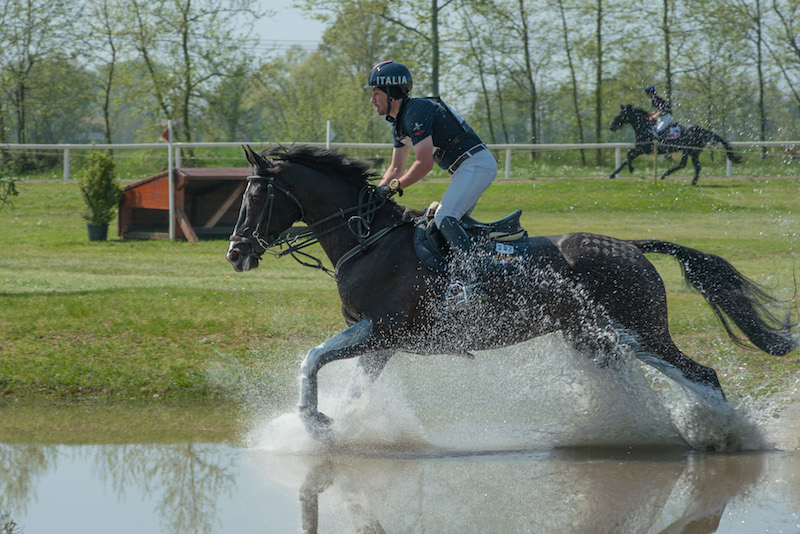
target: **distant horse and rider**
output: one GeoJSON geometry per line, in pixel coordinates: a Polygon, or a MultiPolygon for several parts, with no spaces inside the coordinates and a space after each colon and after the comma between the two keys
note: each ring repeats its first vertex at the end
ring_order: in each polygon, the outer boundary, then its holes
{"type": "Polygon", "coordinates": [[[671,110],[668,102],[658,97],[653,86],[649,86],[644,90],[652,97],[654,112],[628,105],[621,105],[619,111],[610,124],[610,130],[615,131],[628,123],[635,131],[635,147],[628,151],[626,159],[610,174],[609,178],[616,178],[623,167],[628,166],[630,173],[634,170],[632,163],[637,156],[654,153],[654,142],[657,154],[670,154],[674,152],[683,152],[679,163],[662,174],[661,179],[685,167],[690,157],[695,170],[692,185],[697,185],[701,168],[699,161],[699,155],[708,143],[720,143],[725,149],[729,160],[734,163],[739,163],[743,159],[732,148],[726,140],[714,132],[692,124],[685,126],[672,122],[671,110]]]}

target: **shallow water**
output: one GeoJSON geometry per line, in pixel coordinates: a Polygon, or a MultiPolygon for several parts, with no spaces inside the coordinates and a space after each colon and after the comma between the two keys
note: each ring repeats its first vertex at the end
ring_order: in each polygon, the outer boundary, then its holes
{"type": "Polygon", "coordinates": [[[233,425],[222,409],[203,414],[191,407],[144,409],[113,408],[105,432],[86,432],[90,422],[103,419],[97,406],[0,408],[0,533],[4,522],[12,519],[25,534],[48,533],[386,532],[687,533],[800,533],[800,411],[795,386],[759,401],[731,396],[731,407],[720,406],[661,377],[634,361],[603,368],[565,351],[552,339],[508,350],[479,354],[475,360],[449,357],[423,358],[405,355],[392,361],[380,379],[356,402],[345,402],[348,381],[355,376],[352,361],[326,367],[321,374],[320,408],[335,419],[333,443],[323,445],[309,438],[295,413],[272,414],[269,408],[245,405],[233,425]],[[45,431],[25,434],[26,422],[45,431]],[[705,452],[709,445],[727,452],[705,452]],[[148,427],[158,420],[158,433],[148,427]]]}
{"type": "Polygon", "coordinates": [[[225,444],[189,443],[183,444],[81,445],[0,445],[3,467],[1,508],[27,533],[146,532],[182,533],[213,532],[486,532],[693,532],[800,532],[800,455],[796,452],[705,454],[660,450],[570,449],[482,454],[407,455],[283,454],[225,444]]]}

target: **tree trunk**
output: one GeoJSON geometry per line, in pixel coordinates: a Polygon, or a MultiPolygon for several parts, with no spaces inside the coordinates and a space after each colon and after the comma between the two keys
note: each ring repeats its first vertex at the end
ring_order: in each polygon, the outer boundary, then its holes
{"type": "MultiPolygon", "coordinates": [[[[757,37],[757,68],[759,91],[759,138],[761,142],[766,142],[766,131],[767,121],[765,105],[765,88],[763,70],[763,55],[762,51],[763,47],[763,19],[760,4],[760,0],[755,0],[756,18],[755,20],[757,37]]],[[[766,159],[767,151],[765,146],[761,146],[761,160],[766,159]]]]}
{"type": "Polygon", "coordinates": [[[501,86],[501,81],[497,67],[496,58],[493,58],[493,65],[496,90],[496,96],[498,100],[498,106],[499,118],[503,131],[503,136],[504,142],[509,143],[509,137],[505,117],[503,92],[501,86]]]}
{"type": "MultiPolygon", "coordinates": [[[[571,79],[573,104],[576,117],[579,139],[579,143],[583,144],[585,142],[579,103],[578,98],[578,93],[576,75],[571,53],[570,43],[568,36],[568,27],[565,14],[563,0],[558,0],[558,5],[562,21],[563,34],[569,70],[571,79]]],[[[585,151],[581,148],[580,153],[582,165],[586,167],[586,162],[585,151]]]]}
{"type": "MultiPolygon", "coordinates": [[[[528,110],[530,123],[531,143],[539,143],[537,128],[538,128],[537,113],[537,89],[533,73],[532,60],[530,50],[530,34],[528,24],[527,13],[525,9],[525,0],[518,0],[519,13],[523,31],[523,46],[526,80],[529,85],[530,94],[528,110]]],[[[535,150],[531,154],[532,158],[536,157],[535,150]]]]}
{"type": "MultiPolygon", "coordinates": [[[[602,28],[603,7],[602,0],[597,0],[596,33],[597,59],[595,101],[595,116],[596,120],[595,129],[595,143],[602,143],[602,92],[603,70],[602,28]]],[[[601,166],[603,162],[603,153],[601,149],[596,149],[596,165],[601,166]]]]}
{"type": "Polygon", "coordinates": [[[672,103],[672,80],[671,57],[671,38],[669,14],[669,0],[663,0],[663,8],[662,29],[664,37],[665,65],[665,88],[666,98],[668,102],[672,103]]]}
{"type": "Polygon", "coordinates": [[[438,17],[439,9],[437,0],[431,0],[431,51],[432,55],[431,66],[431,89],[433,95],[440,95],[439,86],[440,58],[438,17]]]}

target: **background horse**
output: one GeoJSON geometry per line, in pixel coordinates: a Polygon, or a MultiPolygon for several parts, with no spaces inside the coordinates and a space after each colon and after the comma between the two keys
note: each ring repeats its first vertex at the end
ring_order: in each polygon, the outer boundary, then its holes
{"type": "MultiPolygon", "coordinates": [[[[657,143],[658,154],[682,151],[682,156],[680,162],[662,174],[661,179],[686,166],[687,160],[690,156],[696,172],[691,184],[696,186],[701,168],[699,161],[699,155],[705,146],[710,142],[720,143],[725,147],[728,159],[735,164],[741,162],[741,156],[735,153],[726,140],[714,133],[696,125],[681,126],[681,133],[679,137],[673,140],[661,141],[657,143]]],[[[653,153],[653,147],[654,135],[648,111],[625,104],[611,122],[610,130],[615,131],[625,124],[630,124],[635,132],[636,146],[628,151],[626,159],[611,174],[608,178],[616,178],[622,168],[627,165],[631,174],[633,170],[632,161],[640,155],[653,153]]]]}
{"type": "Polygon", "coordinates": [[[357,357],[367,381],[376,379],[394,352],[469,355],[470,351],[503,347],[560,330],[569,345],[603,364],[630,352],[686,387],[724,399],[716,371],[692,361],[675,346],[669,334],[666,295],[662,279],[643,253],[671,254],[681,262],[687,281],[706,298],[735,341],[744,342],[734,335],[728,321],[734,322],[754,345],[771,354],[786,355],[795,345],[788,323],[780,325],[765,306],[775,302],[722,258],[661,240],[631,241],[584,233],[529,238],[529,256],[509,274],[488,276],[484,281],[488,299],[462,312],[441,314],[447,277],[426,268],[416,255],[413,243],[414,225],[404,220],[404,209],[390,199],[376,198],[367,165],[336,153],[302,148],[245,153],[253,168],[226,256],[237,272],[256,268],[264,252],[295,253],[307,245],[281,235],[297,221],[303,221],[335,267],[335,276],[347,329],[307,353],[301,365],[300,414],[309,432],[319,440],[329,439],[332,421],[318,410],[317,375],[321,367],[335,360],[357,357]]]}

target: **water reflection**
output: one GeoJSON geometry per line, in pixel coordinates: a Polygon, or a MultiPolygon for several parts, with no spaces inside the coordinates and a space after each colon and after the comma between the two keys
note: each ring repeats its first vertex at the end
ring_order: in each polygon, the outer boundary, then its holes
{"type": "Polygon", "coordinates": [[[312,466],[300,491],[304,532],[340,531],[357,532],[553,532],[593,533],[654,532],[716,532],[727,504],[733,499],[752,490],[763,471],[765,457],[756,454],[731,457],[620,454],[615,452],[557,451],[552,453],[503,455],[478,458],[429,458],[416,460],[358,459],[320,459],[312,466]]]}
{"type": "Polygon", "coordinates": [[[676,533],[797,531],[800,527],[800,453],[788,452],[705,455],[674,449],[552,449],[543,451],[479,453],[436,453],[343,451],[285,454],[222,444],[186,443],[182,444],[62,445],[0,444],[0,516],[15,521],[23,532],[162,532],[166,533],[253,532],[400,532],[560,532],[581,533],[672,532],[676,533]]]}
{"type": "Polygon", "coordinates": [[[216,504],[220,494],[231,494],[235,484],[234,466],[236,457],[215,447],[192,444],[179,445],[153,445],[146,448],[136,445],[103,447],[93,455],[93,468],[98,474],[98,479],[109,485],[120,498],[124,497],[127,489],[132,488],[146,498],[151,498],[157,502],[155,513],[161,518],[163,532],[193,532],[202,533],[215,531],[217,526],[216,504]]]}
{"type": "Polygon", "coordinates": [[[13,512],[11,518],[26,513],[29,500],[35,496],[35,491],[38,481],[57,463],[58,448],[54,446],[42,446],[31,444],[0,444],[0,512],[13,512]]]}
{"type": "MultiPolygon", "coordinates": [[[[205,533],[218,531],[219,524],[217,504],[221,495],[231,495],[236,485],[236,456],[231,449],[214,444],[187,444],[67,446],[20,444],[0,444],[0,511],[5,511],[11,519],[24,526],[17,518],[30,516],[30,510],[40,502],[39,487],[46,484],[49,490],[55,486],[67,501],[77,492],[85,491],[86,487],[76,486],[73,482],[86,479],[74,476],[75,469],[102,486],[104,495],[115,496],[118,502],[145,502],[153,504],[152,516],[159,519],[159,530],[163,532],[186,532],[205,533]]],[[[90,511],[95,503],[83,501],[90,511]]],[[[86,492],[86,498],[91,499],[94,492],[86,492]]],[[[92,518],[87,518],[87,524],[92,524],[92,518]]]]}

